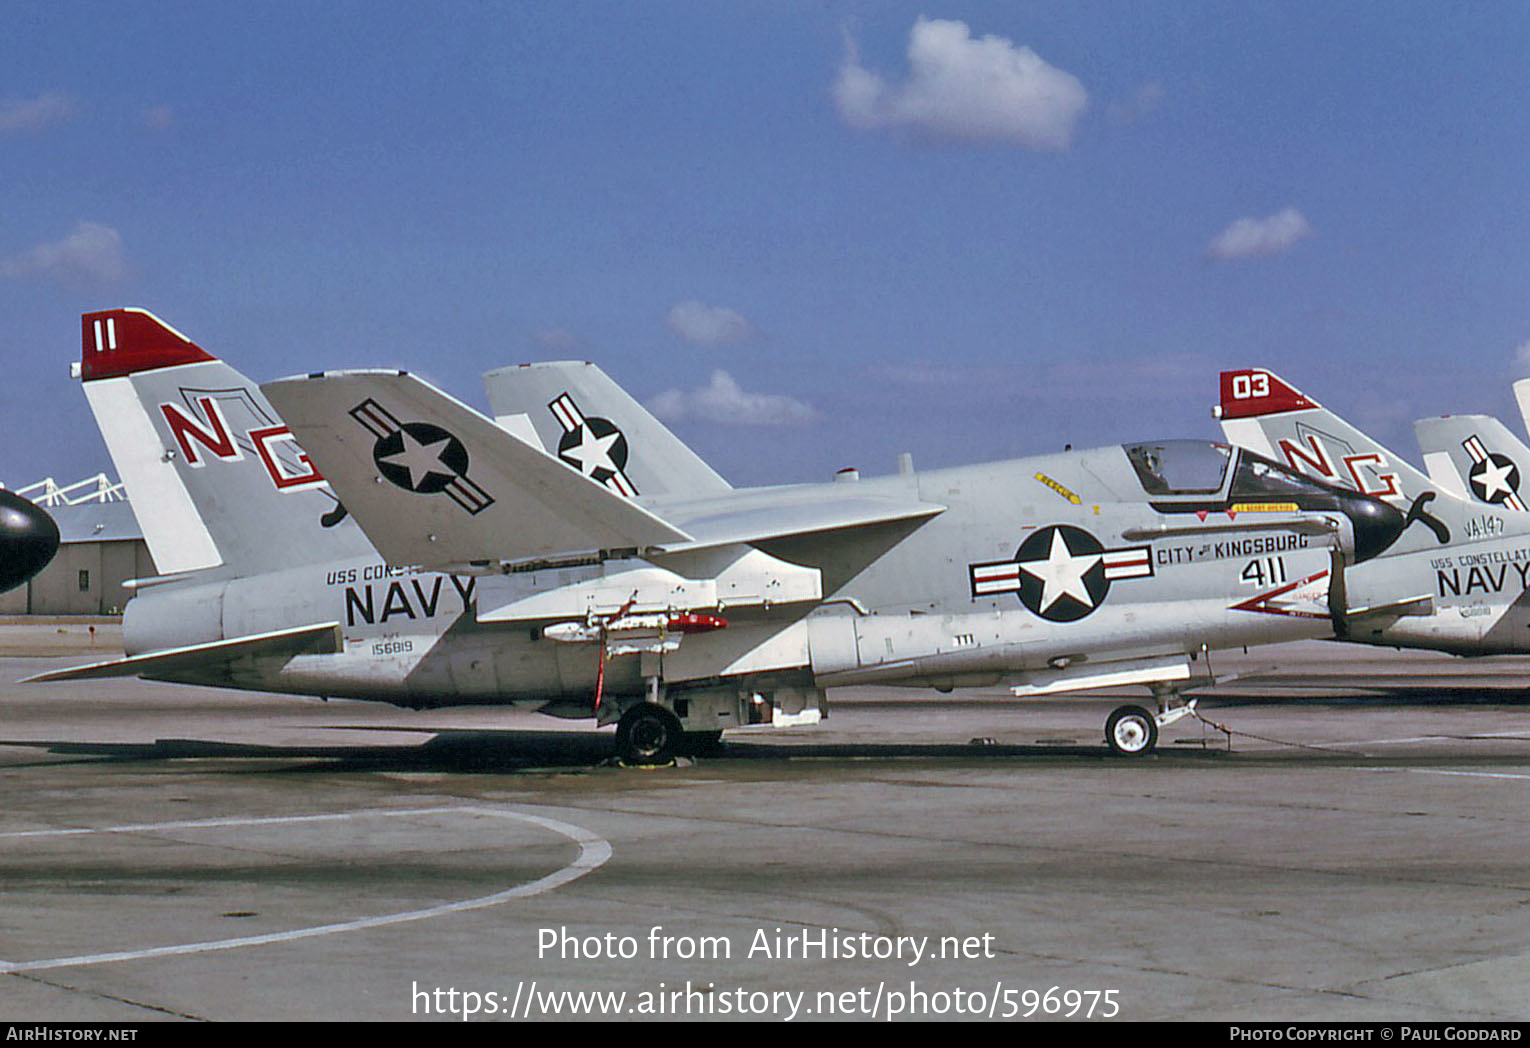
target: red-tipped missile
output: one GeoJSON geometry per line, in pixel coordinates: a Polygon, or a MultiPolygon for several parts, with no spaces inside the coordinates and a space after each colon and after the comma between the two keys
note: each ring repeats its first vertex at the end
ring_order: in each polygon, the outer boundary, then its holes
{"type": "Polygon", "coordinates": [[[727,620],[717,615],[687,612],[626,615],[601,623],[573,622],[558,623],[544,628],[543,635],[549,639],[566,643],[586,643],[598,641],[604,637],[615,637],[640,632],[690,634],[704,633],[726,628],[727,620]]]}
{"type": "Polygon", "coordinates": [[[688,634],[704,633],[726,628],[728,624],[726,619],[716,615],[697,613],[679,613],[670,616],[667,626],[667,631],[688,634]]]}

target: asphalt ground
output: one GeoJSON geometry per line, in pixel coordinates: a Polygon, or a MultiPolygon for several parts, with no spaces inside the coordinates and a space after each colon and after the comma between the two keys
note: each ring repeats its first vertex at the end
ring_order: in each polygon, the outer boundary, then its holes
{"type": "Polygon", "coordinates": [[[1240,676],[1200,700],[1205,718],[1171,725],[1150,758],[1112,758],[1101,742],[1105,715],[1135,692],[1022,702],[997,689],[955,694],[863,688],[831,693],[831,716],[819,727],[731,732],[721,753],[650,771],[611,765],[611,732],[499,708],[400,711],[383,706],[125,681],[19,685],[17,679],[57,666],[112,656],[113,626],[59,623],[0,626],[0,1020],[317,1019],[734,1018],[927,1018],[1437,1021],[1530,1019],[1530,659],[1476,660],[1308,643],[1215,657],[1215,673],[1240,676]]]}

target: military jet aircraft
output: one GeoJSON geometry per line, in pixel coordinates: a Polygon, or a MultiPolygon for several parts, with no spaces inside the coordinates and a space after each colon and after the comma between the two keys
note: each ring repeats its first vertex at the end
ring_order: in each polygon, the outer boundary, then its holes
{"type": "Polygon", "coordinates": [[[50,563],[59,546],[60,534],[56,524],[45,510],[9,491],[0,488],[0,593],[13,589],[33,577],[50,563]]]}
{"type": "Polygon", "coordinates": [[[1333,634],[1330,600],[1345,572],[1390,548],[1407,524],[1385,501],[1309,479],[1251,453],[1203,440],[1143,443],[916,474],[907,458],[891,477],[734,490],[593,365],[551,364],[491,374],[492,420],[406,372],[319,373],[258,386],[144,310],[86,313],[79,375],[162,575],[138,581],[124,618],[125,659],[46,674],[41,680],[125,676],[376,700],[417,708],[466,703],[528,703],[550,714],[617,724],[617,751],[628,760],[663,761],[680,746],[759,719],[811,718],[826,709],[825,688],[872,683],[949,689],[1006,683],[1024,697],[1123,683],[1151,687],[1160,709],[1121,706],[1107,720],[1106,741],[1119,753],[1150,752],[1161,726],[1187,714],[1177,695],[1205,650],[1333,634]]]}
{"type": "Polygon", "coordinates": [[[1498,461],[1481,435],[1488,432],[1495,441],[1509,435],[1500,424],[1488,428],[1480,416],[1467,416],[1464,425],[1425,425],[1421,438],[1430,447],[1449,442],[1476,467],[1472,499],[1454,483],[1438,483],[1267,369],[1244,369],[1221,374],[1221,401],[1215,411],[1229,441],[1283,463],[1309,477],[1384,499],[1404,514],[1404,532],[1384,554],[1346,572],[1344,595],[1335,598],[1335,624],[1341,639],[1475,655],[1530,652],[1530,517],[1501,497],[1511,490],[1509,460],[1498,461]]]}

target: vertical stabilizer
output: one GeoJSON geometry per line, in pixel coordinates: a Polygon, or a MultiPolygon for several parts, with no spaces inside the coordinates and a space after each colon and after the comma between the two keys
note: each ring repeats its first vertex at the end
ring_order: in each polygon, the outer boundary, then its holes
{"type": "Polygon", "coordinates": [[[1430,475],[1442,487],[1461,497],[1508,510],[1526,512],[1527,506],[1520,491],[1523,478],[1530,474],[1530,450],[1497,419],[1483,415],[1453,415],[1416,420],[1414,429],[1430,475]]]}
{"type": "Polygon", "coordinates": [[[1530,434],[1530,377],[1514,382],[1512,388],[1521,413],[1521,419],[1527,433],[1530,434]]]}
{"type": "Polygon", "coordinates": [[[1439,490],[1439,486],[1419,470],[1267,369],[1246,369],[1221,373],[1221,397],[1217,414],[1228,440],[1315,478],[1388,500],[1404,507],[1421,494],[1439,490]]]}
{"type": "Polygon", "coordinates": [[[1486,511],[1490,508],[1459,495],[1451,484],[1440,484],[1269,371],[1262,369],[1245,369],[1221,374],[1221,402],[1215,412],[1229,441],[1252,449],[1311,477],[1385,499],[1407,514],[1404,533],[1390,553],[1410,553],[1510,532],[1530,531],[1530,520],[1514,522],[1486,511]]]}
{"type": "Polygon", "coordinates": [[[371,548],[255,384],[150,313],[137,309],[116,309],[84,314],[82,321],[82,359],[78,375],[158,570],[165,575],[221,566],[234,575],[366,554],[371,548]]]}
{"type": "Polygon", "coordinates": [[[649,412],[594,364],[579,362],[548,362],[501,368],[485,374],[484,384],[496,421],[507,430],[623,496],[669,496],[700,497],[728,492],[731,486],[649,412]]]}

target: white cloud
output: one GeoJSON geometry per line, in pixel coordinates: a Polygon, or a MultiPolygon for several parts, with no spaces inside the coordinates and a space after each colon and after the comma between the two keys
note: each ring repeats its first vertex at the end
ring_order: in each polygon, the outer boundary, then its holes
{"type": "Polygon", "coordinates": [[[991,34],[975,40],[964,22],[920,18],[911,29],[908,51],[910,75],[903,85],[889,85],[877,74],[862,67],[852,42],[832,91],[840,115],[850,125],[865,129],[907,127],[935,137],[969,141],[998,140],[1041,150],[1064,150],[1070,145],[1075,125],[1088,105],[1089,95],[1077,78],[1047,63],[1029,48],[991,34]]]}
{"type": "Polygon", "coordinates": [[[1515,355],[1516,363],[1523,368],[1530,368],[1530,340],[1519,346],[1516,350],[1515,355]]]}
{"type": "Polygon", "coordinates": [[[80,220],[68,235],[57,241],[40,244],[19,253],[0,259],[0,277],[44,276],[71,279],[85,278],[92,281],[113,282],[123,279],[127,274],[127,267],[123,257],[121,236],[114,229],[97,223],[80,220]]]}
{"type": "Polygon", "coordinates": [[[687,300],[672,307],[666,318],[667,326],[688,341],[703,345],[714,345],[737,342],[749,337],[754,329],[748,320],[736,311],[726,307],[706,305],[696,300],[687,300]]]}
{"type": "Polygon", "coordinates": [[[1207,255],[1220,261],[1230,261],[1248,258],[1274,256],[1288,251],[1301,240],[1316,234],[1304,216],[1292,206],[1282,211],[1263,219],[1243,218],[1234,222],[1211,241],[1207,248],[1207,255]]]}
{"type": "Polygon", "coordinates": [[[61,92],[48,92],[31,99],[11,99],[0,101],[0,133],[22,130],[36,130],[71,119],[77,110],[73,98],[61,92]]]}
{"type": "Polygon", "coordinates": [[[745,393],[727,371],[715,370],[708,386],[694,391],[670,390],[659,394],[649,401],[648,408],[658,417],[667,421],[677,421],[692,418],[728,425],[771,427],[804,425],[817,419],[817,412],[809,405],[786,395],[745,393]]]}

